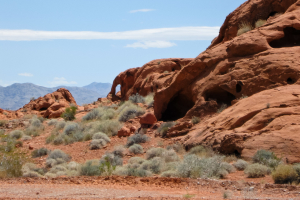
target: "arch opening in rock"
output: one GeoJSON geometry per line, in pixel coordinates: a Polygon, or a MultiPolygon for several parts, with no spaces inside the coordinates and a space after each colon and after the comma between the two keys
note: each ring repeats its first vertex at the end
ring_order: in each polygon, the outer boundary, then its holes
{"type": "Polygon", "coordinates": [[[121,85],[119,83],[115,88],[115,96],[120,90],[121,92],[121,85]]]}
{"type": "Polygon", "coordinates": [[[225,104],[229,106],[231,105],[231,101],[237,98],[232,94],[219,87],[215,87],[207,91],[204,96],[206,101],[210,101],[214,100],[215,101],[220,105],[225,104]]]}
{"type": "Polygon", "coordinates": [[[186,114],[195,104],[189,96],[181,93],[178,94],[172,98],[168,104],[167,109],[164,111],[160,120],[165,121],[174,121],[179,119],[185,116],[186,114]]]}
{"type": "Polygon", "coordinates": [[[242,85],[238,83],[236,86],[236,92],[239,93],[242,91],[242,85]]]}
{"type": "Polygon", "coordinates": [[[287,47],[300,46],[300,30],[298,30],[292,27],[287,27],[283,30],[284,32],[284,37],[280,38],[281,39],[271,41],[269,44],[272,48],[280,48],[287,47]]]}

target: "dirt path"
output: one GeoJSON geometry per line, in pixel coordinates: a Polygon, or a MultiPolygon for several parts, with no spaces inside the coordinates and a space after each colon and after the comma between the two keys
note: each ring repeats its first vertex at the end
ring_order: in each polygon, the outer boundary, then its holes
{"type": "Polygon", "coordinates": [[[150,178],[120,177],[114,176],[112,177],[72,177],[74,178],[63,177],[52,179],[44,179],[24,178],[0,180],[0,199],[183,199],[188,197],[192,199],[223,199],[225,194],[232,199],[296,199],[300,199],[300,186],[284,185],[265,184],[250,182],[228,181],[221,180],[199,179],[159,178],[152,177],[150,178]]]}

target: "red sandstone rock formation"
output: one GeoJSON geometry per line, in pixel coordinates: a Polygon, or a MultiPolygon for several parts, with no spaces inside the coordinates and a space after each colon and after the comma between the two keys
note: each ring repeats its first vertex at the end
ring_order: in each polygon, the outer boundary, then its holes
{"type": "Polygon", "coordinates": [[[218,37],[214,40],[209,48],[194,59],[165,59],[152,61],[140,68],[129,69],[116,77],[110,94],[117,99],[126,99],[133,94],[138,93],[144,96],[151,92],[155,93],[154,102],[154,114],[158,120],[166,121],[177,120],[177,125],[166,136],[171,137],[186,135],[181,138],[189,148],[199,143],[211,146],[223,153],[236,153],[249,158],[258,148],[270,149],[279,155],[283,152],[289,162],[300,162],[298,154],[300,150],[299,141],[297,134],[298,106],[300,67],[300,0],[288,0],[284,1],[270,0],[248,0],[227,17],[218,37]],[[267,20],[266,24],[241,35],[237,36],[238,27],[243,21],[252,25],[259,19],[267,20]],[[191,128],[186,122],[194,116],[201,117],[201,123],[191,128]],[[115,94],[115,88],[119,83],[121,87],[121,94],[118,98],[115,94]],[[219,114],[217,110],[225,106],[229,107],[219,114]],[[265,108],[269,102],[270,108],[265,108]],[[247,96],[248,98],[238,100],[247,96]]]}

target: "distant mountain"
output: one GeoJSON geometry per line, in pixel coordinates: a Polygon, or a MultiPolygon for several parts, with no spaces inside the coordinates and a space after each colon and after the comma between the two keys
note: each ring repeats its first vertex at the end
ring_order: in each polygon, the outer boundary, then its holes
{"type": "Polygon", "coordinates": [[[16,110],[22,107],[29,102],[31,97],[37,98],[53,92],[62,87],[68,89],[71,93],[75,99],[78,105],[86,104],[91,103],[101,97],[106,97],[109,92],[111,88],[111,83],[97,83],[95,82],[91,84],[83,87],[77,87],[61,86],[50,88],[40,86],[30,83],[16,83],[9,86],[5,87],[0,86],[0,108],[5,109],[16,110]]]}

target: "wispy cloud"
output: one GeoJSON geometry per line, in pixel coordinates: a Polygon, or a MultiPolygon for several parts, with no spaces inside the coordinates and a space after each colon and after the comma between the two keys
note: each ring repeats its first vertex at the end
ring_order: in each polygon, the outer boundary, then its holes
{"type": "Polygon", "coordinates": [[[133,10],[129,11],[129,13],[133,13],[142,12],[148,12],[155,11],[155,9],[139,9],[137,10],[133,10]]]}
{"type": "Polygon", "coordinates": [[[46,40],[64,39],[71,40],[94,40],[98,39],[123,40],[150,41],[161,41],[184,40],[211,40],[218,35],[220,27],[176,27],[174,28],[168,28],[146,29],[129,31],[117,32],[103,32],[81,31],[47,31],[25,30],[0,30],[0,40],[17,41],[23,41],[46,40]]]}
{"type": "Polygon", "coordinates": [[[20,76],[31,77],[34,75],[30,73],[19,73],[18,75],[20,76]]]}
{"type": "Polygon", "coordinates": [[[152,48],[167,48],[171,47],[176,46],[176,44],[168,41],[143,41],[139,42],[136,42],[132,44],[129,44],[125,47],[136,48],[141,48],[145,49],[152,48]]]}
{"type": "Polygon", "coordinates": [[[67,85],[75,85],[78,83],[74,81],[68,81],[63,77],[56,77],[52,80],[54,81],[49,82],[50,85],[54,87],[54,86],[67,85]]]}

